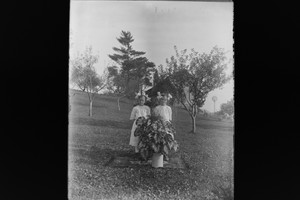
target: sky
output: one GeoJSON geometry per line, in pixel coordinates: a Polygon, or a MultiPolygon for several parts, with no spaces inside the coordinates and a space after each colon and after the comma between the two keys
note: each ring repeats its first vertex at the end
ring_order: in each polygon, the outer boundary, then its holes
{"type": "MultiPolygon", "coordinates": [[[[146,52],[145,56],[157,66],[166,64],[166,59],[175,54],[174,45],[180,50],[187,49],[189,53],[192,48],[201,53],[208,52],[215,46],[226,49],[228,59],[233,59],[233,2],[204,2],[162,1],[81,1],[77,0],[71,2],[70,22],[71,38],[70,57],[75,56],[78,52],[82,52],[88,46],[92,46],[94,53],[99,55],[99,60],[95,67],[98,73],[102,74],[104,69],[113,62],[107,55],[115,53],[112,48],[121,46],[116,38],[120,36],[121,31],[130,31],[134,39],[132,45],[134,50],[146,52]]],[[[221,104],[226,102],[233,98],[233,87],[234,81],[232,80],[221,88],[210,92],[204,105],[202,108],[212,112],[214,111],[214,104],[211,97],[215,96],[218,98],[215,105],[215,111],[219,110],[221,104]]],[[[233,63],[228,65],[227,74],[231,73],[233,68],[233,63]]]]}

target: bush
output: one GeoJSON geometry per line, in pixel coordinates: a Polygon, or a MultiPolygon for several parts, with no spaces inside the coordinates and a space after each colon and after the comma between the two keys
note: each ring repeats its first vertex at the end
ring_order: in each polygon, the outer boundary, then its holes
{"type": "Polygon", "coordinates": [[[162,154],[166,156],[168,155],[170,151],[177,151],[178,145],[177,141],[174,138],[175,130],[171,122],[163,120],[157,117],[152,116],[147,119],[145,117],[141,117],[136,120],[137,127],[135,131],[134,135],[140,137],[140,142],[139,140],[138,146],[141,156],[147,161],[154,153],[158,153],[162,154]]]}

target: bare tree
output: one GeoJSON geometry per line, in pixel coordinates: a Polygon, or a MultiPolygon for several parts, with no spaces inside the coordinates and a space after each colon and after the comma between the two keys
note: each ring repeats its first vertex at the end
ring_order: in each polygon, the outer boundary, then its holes
{"type": "Polygon", "coordinates": [[[85,51],[72,60],[71,61],[72,69],[71,78],[71,82],[75,84],[79,89],[87,93],[88,94],[89,102],[89,116],[92,116],[93,101],[95,97],[98,92],[105,88],[107,81],[107,74],[105,73],[101,76],[98,75],[94,67],[94,66],[98,61],[98,57],[97,55],[93,55],[92,48],[93,47],[87,47],[85,51]]]}

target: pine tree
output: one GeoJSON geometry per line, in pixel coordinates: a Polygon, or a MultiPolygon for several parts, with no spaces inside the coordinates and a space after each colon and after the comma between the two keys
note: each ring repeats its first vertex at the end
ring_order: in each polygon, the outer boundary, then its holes
{"type": "Polygon", "coordinates": [[[145,53],[145,52],[133,50],[132,46],[132,42],[134,41],[133,37],[129,31],[122,31],[121,36],[117,39],[121,46],[120,48],[114,47],[113,46],[113,50],[117,53],[108,56],[120,66],[119,73],[114,76],[119,76],[114,80],[119,80],[120,77],[123,77],[124,81],[122,85],[116,85],[119,91],[124,91],[125,95],[130,96],[133,92],[137,90],[142,91],[144,85],[151,85],[150,78],[151,80],[151,73],[155,67],[154,63],[148,61],[147,57],[142,57],[145,53]],[[135,82],[135,84],[131,84],[129,83],[135,82]],[[129,88],[133,86],[135,88],[129,88]]]}

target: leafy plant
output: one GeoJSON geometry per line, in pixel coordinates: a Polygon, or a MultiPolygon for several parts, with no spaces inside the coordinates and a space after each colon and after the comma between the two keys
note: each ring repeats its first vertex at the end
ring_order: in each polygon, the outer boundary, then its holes
{"type": "Polygon", "coordinates": [[[159,153],[164,155],[168,155],[170,151],[176,152],[179,146],[177,142],[174,138],[176,132],[171,122],[163,120],[156,116],[152,116],[148,118],[143,117],[139,117],[136,121],[137,127],[134,134],[135,136],[139,136],[140,140],[138,144],[138,147],[140,151],[141,156],[146,160],[150,158],[154,153],[159,153]]]}

